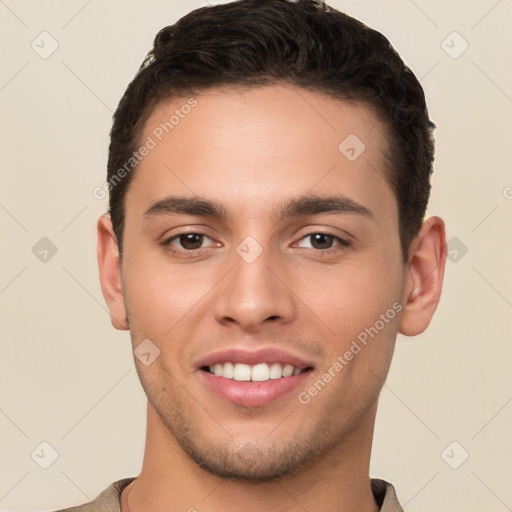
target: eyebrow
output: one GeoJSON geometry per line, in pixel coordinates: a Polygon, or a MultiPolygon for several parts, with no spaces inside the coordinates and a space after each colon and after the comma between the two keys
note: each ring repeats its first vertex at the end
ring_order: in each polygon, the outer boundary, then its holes
{"type": "MultiPolygon", "coordinates": [[[[313,215],[322,213],[335,214],[358,214],[372,219],[376,218],[373,212],[363,205],[343,195],[315,195],[307,194],[286,201],[279,205],[273,212],[274,217],[280,220],[285,218],[303,215],[313,215]]],[[[168,196],[153,203],[144,213],[144,217],[150,217],[162,215],[179,214],[209,217],[225,220],[228,216],[226,209],[220,204],[214,201],[198,197],[168,196]]]]}

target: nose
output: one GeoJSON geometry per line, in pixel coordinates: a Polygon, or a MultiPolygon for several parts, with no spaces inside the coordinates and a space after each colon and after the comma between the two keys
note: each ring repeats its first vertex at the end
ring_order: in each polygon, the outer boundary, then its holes
{"type": "Polygon", "coordinates": [[[231,259],[232,267],[217,289],[214,310],[216,320],[224,325],[237,324],[242,330],[254,331],[261,327],[265,327],[272,323],[286,324],[292,321],[296,313],[296,306],[293,293],[286,282],[286,277],[277,262],[272,260],[268,251],[264,250],[254,261],[247,260],[234,251],[231,259]]]}

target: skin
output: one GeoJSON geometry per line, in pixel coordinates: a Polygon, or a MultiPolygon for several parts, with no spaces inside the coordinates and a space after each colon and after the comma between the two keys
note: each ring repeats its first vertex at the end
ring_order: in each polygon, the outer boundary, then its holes
{"type": "MultiPolygon", "coordinates": [[[[436,216],[426,220],[410,248],[409,260],[404,264],[400,248],[397,199],[385,178],[386,128],[371,108],[282,84],[244,90],[213,89],[196,96],[197,106],[140,162],[127,192],[122,262],[109,216],[98,219],[98,256],[101,284],[114,327],[130,331],[133,349],[148,338],[160,349],[160,356],[148,367],[133,359],[148,399],[146,447],[141,474],[122,494],[122,512],[190,510],[210,511],[379,511],[370,489],[369,464],[378,397],[391,363],[397,332],[412,336],[425,331],[439,302],[446,258],[444,222],[436,216]],[[271,345],[312,361],[315,367],[299,390],[262,407],[239,407],[217,396],[202,382],[195,365],[199,359],[220,349],[239,346],[251,349],[271,345]],[[323,212],[275,220],[272,211],[287,200],[303,195],[342,195],[368,208],[373,214],[323,212]],[[403,308],[323,389],[306,404],[299,403],[298,392],[308,390],[351,345],[359,333],[376,322],[396,302],[403,308]],[[190,214],[143,215],[154,202],[169,195],[206,198],[222,204],[227,213],[226,219],[190,214]],[[367,148],[355,161],[349,161],[337,148],[349,134],[356,134],[367,148]],[[250,235],[264,250],[254,262],[248,264],[235,250],[250,235]],[[175,238],[168,244],[176,250],[193,247],[194,254],[173,253],[160,243],[182,232],[206,231],[207,237],[192,240],[175,238]],[[315,233],[327,233],[350,241],[350,247],[329,236],[316,243],[315,233]]],[[[147,120],[141,142],[189,98],[162,101],[147,120]]]]}

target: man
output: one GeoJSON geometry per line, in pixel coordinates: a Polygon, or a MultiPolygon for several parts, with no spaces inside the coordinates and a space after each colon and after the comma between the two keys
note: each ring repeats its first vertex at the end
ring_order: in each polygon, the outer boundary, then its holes
{"type": "Polygon", "coordinates": [[[146,446],[141,475],[112,483],[93,503],[66,510],[123,512],[220,511],[402,511],[392,484],[369,476],[369,462],[378,398],[392,359],[397,332],[411,337],[425,331],[439,302],[446,258],[444,222],[436,216],[423,221],[429,196],[433,156],[432,130],[421,85],[381,34],[316,0],[245,0],[199,9],[158,33],[151,51],[125,93],[114,116],[108,165],[109,213],[98,220],[98,256],[101,284],[114,328],[130,332],[138,374],[148,399],[146,446]]]}

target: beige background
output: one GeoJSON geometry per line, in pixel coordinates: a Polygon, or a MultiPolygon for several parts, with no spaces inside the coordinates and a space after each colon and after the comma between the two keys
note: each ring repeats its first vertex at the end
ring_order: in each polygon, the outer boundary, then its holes
{"type": "MultiPolygon", "coordinates": [[[[91,500],[115,479],[138,474],[141,466],[145,429],[145,399],[135,371],[128,335],[112,329],[99,285],[95,249],[95,222],[107,204],[94,198],[91,191],[104,182],[111,114],[159,29],[194,8],[205,5],[204,1],[36,0],[0,0],[0,52],[1,164],[0,211],[2,254],[0,269],[1,338],[0,379],[0,509],[4,511],[44,511],[91,500]],[[30,457],[44,440],[58,452],[58,459],[45,470],[30,457]],[[43,263],[31,250],[42,237],[48,237],[58,250],[43,263]],[[51,49],[51,40],[37,37],[46,30],[60,47],[44,60],[30,46],[34,39],[40,51],[51,49]]],[[[376,427],[371,475],[393,481],[406,511],[503,511],[512,509],[511,464],[512,387],[511,378],[512,239],[510,229],[512,206],[511,144],[512,78],[510,64],[512,1],[506,0],[451,1],[401,0],[334,1],[330,3],[383,32],[417,75],[426,90],[431,116],[438,126],[434,189],[429,211],[446,219],[451,252],[441,304],[428,332],[415,338],[400,337],[387,383],[383,390],[376,427]],[[457,470],[449,467],[460,463],[466,450],[470,456],[457,470]],[[451,58],[463,49],[464,39],[470,47],[457,58],[451,58]]]]}

